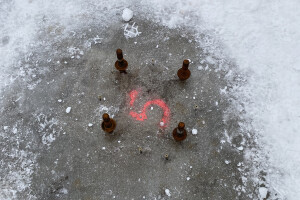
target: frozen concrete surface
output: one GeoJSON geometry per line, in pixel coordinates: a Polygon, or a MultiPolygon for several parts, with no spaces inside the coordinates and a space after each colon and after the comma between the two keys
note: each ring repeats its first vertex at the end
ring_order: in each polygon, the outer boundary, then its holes
{"type": "Polygon", "coordinates": [[[230,115],[230,97],[226,92],[237,84],[243,84],[243,80],[230,60],[219,59],[201,48],[199,41],[205,39],[205,35],[195,38],[192,32],[182,29],[170,29],[158,25],[144,19],[134,19],[141,34],[133,38],[125,38],[123,29],[125,24],[120,22],[107,27],[92,27],[88,29],[75,30],[67,37],[60,40],[54,39],[64,27],[59,27],[53,32],[51,27],[40,31],[40,40],[55,40],[51,43],[45,43],[28,55],[22,64],[24,73],[32,78],[24,80],[20,79],[3,91],[0,121],[3,127],[0,144],[5,147],[0,157],[2,161],[1,177],[15,170],[25,174],[31,172],[30,187],[23,192],[17,194],[18,199],[80,199],[85,200],[116,199],[253,199],[257,197],[254,186],[248,177],[248,164],[244,160],[243,145],[253,143],[250,137],[241,136],[239,112],[230,115]],[[169,106],[171,113],[166,129],[160,126],[160,120],[163,114],[161,108],[155,105],[147,110],[147,120],[138,121],[129,115],[130,111],[140,111],[146,102],[155,99],[161,99],[169,106]],[[101,117],[106,111],[117,121],[117,127],[113,134],[105,134],[101,129],[101,117]],[[127,74],[121,74],[113,67],[116,60],[115,49],[121,48],[129,65],[127,74]],[[180,143],[174,141],[170,134],[180,121],[185,122],[188,135],[186,140],[180,143]],[[179,81],[176,74],[184,59],[190,59],[191,78],[184,82],[179,81]],[[19,158],[10,156],[10,151],[17,151],[20,157],[27,161],[14,166],[8,164],[19,158]],[[129,93],[133,90],[138,90],[139,94],[133,106],[131,106],[129,93]],[[235,78],[230,81],[225,78],[229,73],[235,78]],[[197,129],[197,134],[192,136],[192,129],[197,129]],[[226,142],[228,137],[232,138],[233,143],[226,142]],[[169,160],[164,159],[164,154],[169,154],[169,160]],[[71,111],[67,113],[67,107],[71,107],[71,111]],[[139,146],[144,151],[140,155],[139,146]]]}

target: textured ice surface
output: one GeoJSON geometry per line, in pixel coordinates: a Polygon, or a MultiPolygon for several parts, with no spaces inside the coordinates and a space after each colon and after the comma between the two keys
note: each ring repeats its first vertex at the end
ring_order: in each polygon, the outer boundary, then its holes
{"type": "MultiPolygon", "coordinates": [[[[38,152],[31,174],[28,175],[30,183],[25,186],[34,193],[37,199],[62,198],[72,199],[94,197],[105,199],[114,197],[139,198],[158,198],[165,195],[164,188],[168,188],[174,198],[192,197],[205,198],[214,198],[221,195],[246,197],[250,193],[242,189],[246,187],[252,188],[252,184],[247,185],[239,180],[245,173],[246,167],[241,166],[237,167],[238,163],[243,161],[243,152],[237,152],[235,147],[240,146],[243,138],[248,141],[249,137],[241,135],[237,125],[239,118],[234,115],[223,118],[228,111],[229,97],[220,93],[221,89],[240,83],[239,80],[229,82],[224,78],[229,71],[216,65],[204,62],[211,70],[204,73],[195,69],[206,56],[203,48],[198,44],[204,39],[184,30],[173,30],[144,19],[136,18],[138,27],[148,33],[132,39],[124,37],[122,29],[123,22],[117,20],[105,29],[100,27],[92,30],[88,28],[73,29],[66,33],[66,37],[61,36],[53,40],[50,48],[45,48],[42,42],[37,49],[33,49],[33,57],[29,60],[22,61],[29,71],[36,70],[37,61],[40,70],[44,71],[42,75],[38,74],[39,78],[31,80],[24,79],[22,85],[31,84],[39,81],[33,89],[25,89],[16,84],[15,93],[5,93],[4,116],[10,114],[15,121],[29,120],[20,127],[31,130],[33,134],[28,137],[34,145],[29,146],[33,152],[38,152]],[[116,60],[115,51],[118,47],[123,49],[125,59],[130,63],[127,74],[121,74],[113,67],[116,60]],[[106,112],[117,121],[117,126],[113,135],[107,135],[101,129],[101,115],[106,112]],[[183,143],[177,143],[173,140],[171,132],[183,119],[190,135],[183,143]],[[179,81],[176,72],[187,57],[193,61],[190,66],[192,77],[186,82],[179,81]],[[146,117],[143,121],[137,120],[128,114],[132,111],[140,113],[148,101],[154,103],[145,110],[146,117]],[[164,102],[169,108],[170,120],[162,125],[163,110],[158,102],[164,102]],[[133,89],[138,91],[135,101],[130,105],[130,93],[133,89]],[[228,143],[222,143],[224,129],[228,129],[228,143]],[[230,166],[223,162],[228,157],[235,161],[230,166]],[[31,113],[37,113],[37,124],[33,123],[31,113]],[[16,104],[9,99],[18,99],[18,95],[23,97],[16,104]],[[202,132],[192,136],[192,128],[202,132]],[[96,37],[103,38],[100,43],[92,39],[96,37]],[[127,192],[129,187],[137,188],[129,194],[127,192]],[[169,154],[169,161],[164,158],[164,154],[169,154]],[[50,54],[55,47],[57,53],[50,54]],[[205,185],[210,185],[209,193],[205,185]],[[216,101],[220,102],[219,106],[214,105],[216,101]],[[94,126],[88,126],[92,121],[94,126]],[[227,178],[224,174],[231,174],[227,178]],[[64,100],[58,103],[58,99],[64,100]]],[[[223,58],[215,57],[215,63],[221,63],[235,70],[234,64],[223,58]]],[[[40,37],[45,39],[51,36],[42,28],[40,37]]],[[[24,198],[30,193],[16,193],[17,197],[24,198]]],[[[19,130],[19,126],[11,130],[15,135],[19,130]]],[[[3,117],[4,124],[11,124],[8,119],[3,117]]]]}
{"type": "MultiPolygon", "coordinates": [[[[192,54],[186,48],[182,48],[181,44],[195,44],[193,38],[187,35],[188,29],[200,38],[197,42],[203,51],[198,54],[193,67],[199,70],[199,82],[204,77],[211,76],[215,80],[225,80],[236,84],[222,85],[216,88],[221,95],[228,95],[230,102],[214,99],[210,102],[199,94],[209,96],[208,88],[196,88],[197,98],[191,89],[181,95],[194,102],[187,104],[199,111],[203,110],[200,104],[206,102],[217,107],[208,109],[208,115],[216,110],[224,111],[224,107],[229,106],[223,115],[226,128],[220,132],[225,137],[220,139],[215,154],[232,148],[246,159],[244,163],[239,165],[238,171],[253,178],[256,186],[253,194],[248,194],[248,199],[253,199],[259,192],[259,186],[267,187],[270,198],[281,196],[291,199],[299,199],[299,165],[299,137],[298,133],[299,95],[299,24],[295,17],[300,16],[299,2],[295,0],[274,2],[270,3],[261,1],[241,2],[236,1],[226,4],[222,1],[211,2],[203,1],[164,1],[152,0],[136,5],[130,1],[118,1],[104,1],[100,4],[96,1],[80,1],[64,2],[55,0],[50,2],[26,1],[4,1],[0,3],[0,38],[1,122],[2,126],[0,136],[1,151],[0,176],[0,199],[16,199],[53,198],[78,197],[78,191],[88,199],[93,192],[94,176],[90,181],[80,177],[73,179],[76,174],[84,174],[87,178],[96,168],[98,162],[108,162],[119,153],[114,166],[122,168],[129,158],[123,159],[139,143],[146,145],[147,159],[152,161],[149,155],[158,154],[155,150],[158,145],[153,145],[154,141],[128,143],[129,137],[122,138],[122,146],[115,146],[105,149],[105,154],[86,152],[84,144],[98,150],[92,142],[107,146],[114,138],[101,140],[95,133],[101,131],[97,123],[91,128],[86,125],[90,122],[99,122],[102,112],[108,112],[117,117],[127,119],[122,115],[124,103],[121,97],[116,100],[123,103],[110,105],[112,98],[107,94],[110,88],[124,82],[124,77],[115,75],[110,62],[115,59],[114,52],[117,47],[125,48],[127,57],[131,58],[131,63],[138,58],[131,70],[137,70],[146,77],[149,73],[143,73],[144,65],[153,64],[149,68],[153,77],[165,75],[175,71],[181,59],[180,55],[192,54]],[[137,12],[136,24],[120,24],[123,7],[130,7],[137,12]],[[236,71],[218,60],[230,58],[236,61],[238,67],[245,70],[242,76],[236,76],[236,71]],[[101,105],[94,106],[99,99],[87,100],[91,95],[97,96],[105,94],[101,105]],[[157,29],[153,26],[146,27],[152,22],[172,28],[169,33],[167,28],[157,29]],[[175,29],[186,41],[176,41],[181,37],[170,34],[175,29]],[[77,109],[66,115],[65,109],[68,105],[77,109]],[[86,167],[81,161],[83,155],[92,159],[83,160],[91,166],[86,167]],[[163,53],[180,47],[182,52],[163,53]],[[223,68],[227,73],[224,78],[218,71],[223,68]],[[236,125],[231,124],[238,116],[242,118],[236,125]],[[108,86],[107,81],[116,78],[116,82],[108,86]],[[173,39],[174,46],[163,43],[173,39]],[[69,169],[70,178],[66,178],[66,169],[69,169]],[[218,38],[223,44],[219,45],[214,38],[218,38]],[[164,51],[155,54],[152,49],[164,51]],[[178,61],[172,62],[173,58],[179,56],[178,61]],[[108,79],[101,79],[103,74],[107,75],[108,79]],[[158,31],[150,36],[152,29],[158,31]],[[126,34],[128,40],[120,39],[126,34]],[[249,142],[254,133],[256,138],[249,142]],[[228,55],[222,55],[223,48],[228,55]],[[64,99],[59,104],[56,99],[64,99]],[[151,48],[142,48],[150,44],[151,48]],[[109,76],[107,68],[111,69],[109,76]],[[157,59],[160,55],[165,58],[157,59]]],[[[198,192],[205,183],[213,188],[213,182],[204,172],[196,175],[203,178],[189,180],[191,186],[199,185],[198,192]]],[[[117,190],[107,185],[99,187],[103,194],[102,198],[118,197],[117,190]]],[[[163,182],[161,188],[150,188],[146,198],[159,198],[164,195],[163,189],[167,183],[163,182]]],[[[149,114],[149,127],[156,123],[160,110],[155,107],[149,114]]],[[[242,193],[250,183],[241,177],[241,182],[232,187],[238,193],[242,193]]],[[[211,127],[210,120],[215,120],[216,115],[211,115],[209,119],[199,119],[197,129],[202,131],[202,125],[211,127]]],[[[148,90],[158,82],[154,77],[151,81],[138,81],[148,90]]],[[[184,104],[179,102],[175,108],[185,115],[193,110],[185,111],[184,104]]],[[[153,136],[142,127],[135,135],[145,133],[147,140],[153,136]]],[[[205,144],[213,138],[206,137],[205,130],[204,135],[196,140],[205,144]]],[[[131,85],[129,81],[119,87],[121,92],[131,85]]],[[[196,151],[192,143],[189,147],[191,151],[202,152],[205,148],[196,151]]],[[[154,132],[159,138],[162,134],[161,129],[154,132]]],[[[232,154],[227,153],[220,158],[224,164],[225,157],[232,154]]],[[[152,182],[158,183],[159,178],[151,177],[152,182]]],[[[193,163],[194,169],[199,171],[198,163],[193,163]]],[[[176,193],[178,187],[167,186],[176,193]]],[[[154,172],[161,170],[164,165],[160,165],[154,172]]],[[[175,94],[168,99],[172,104],[175,94]]],[[[158,95],[160,97],[169,90],[165,90],[158,95]]],[[[188,125],[189,132],[195,125],[188,125]]],[[[236,166],[239,162],[226,164],[236,166]]],[[[143,106],[142,97],[141,103],[136,106],[143,106]]],[[[179,155],[179,159],[188,155],[179,155]]],[[[186,173],[178,170],[177,174],[186,173]]],[[[123,132],[131,132],[131,128],[123,132]]],[[[204,170],[208,166],[200,166],[204,170]]],[[[162,146],[168,146],[163,141],[162,146]]],[[[120,194],[126,191],[121,189],[120,194]]]]}

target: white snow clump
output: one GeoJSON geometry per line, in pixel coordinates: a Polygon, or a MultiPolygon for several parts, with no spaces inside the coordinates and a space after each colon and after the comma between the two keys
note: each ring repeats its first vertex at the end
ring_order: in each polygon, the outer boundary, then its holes
{"type": "Polygon", "coordinates": [[[165,194],[170,197],[171,195],[170,190],[169,189],[165,189],[165,194]]]}
{"type": "Polygon", "coordinates": [[[197,134],[197,129],[192,129],[192,134],[195,135],[197,134]]]}
{"type": "Polygon", "coordinates": [[[123,11],[122,17],[124,21],[128,22],[129,21],[130,21],[133,16],[133,11],[127,8],[126,7],[123,11]]]}
{"type": "Polygon", "coordinates": [[[67,107],[66,112],[66,113],[70,113],[71,109],[71,107],[67,107]]]}

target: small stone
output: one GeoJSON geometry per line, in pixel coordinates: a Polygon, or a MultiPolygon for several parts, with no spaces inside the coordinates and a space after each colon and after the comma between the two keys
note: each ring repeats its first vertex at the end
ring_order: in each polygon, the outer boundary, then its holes
{"type": "Polygon", "coordinates": [[[62,102],[62,99],[58,99],[58,102],[62,102]]]}
{"type": "Polygon", "coordinates": [[[88,126],[91,127],[94,125],[91,123],[89,123],[88,126]]]}
{"type": "Polygon", "coordinates": [[[191,180],[190,179],[190,177],[187,177],[187,181],[191,180]]]}

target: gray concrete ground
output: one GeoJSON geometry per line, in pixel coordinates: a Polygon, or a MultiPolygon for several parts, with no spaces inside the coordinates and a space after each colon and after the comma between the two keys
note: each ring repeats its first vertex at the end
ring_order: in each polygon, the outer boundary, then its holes
{"type": "MultiPolygon", "coordinates": [[[[48,42],[60,34],[60,26],[53,32],[52,27],[42,30],[40,40],[46,40],[45,45],[35,49],[24,63],[24,71],[31,79],[17,81],[3,92],[0,121],[9,128],[5,130],[0,143],[5,146],[7,152],[17,149],[29,152],[25,159],[29,162],[21,167],[21,171],[32,165],[32,183],[30,189],[19,195],[20,199],[29,199],[29,194],[40,199],[78,199],[87,200],[110,199],[233,199],[254,199],[256,195],[245,170],[243,154],[243,150],[236,148],[252,141],[240,135],[238,114],[223,118],[229,109],[230,99],[224,92],[240,82],[239,76],[233,81],[229,82],[225,77],[231,70],[235,71],[235,67],[230,61],[220,60],[202,49],[193,34],[187,30],[168,29],[143,19],[134,19],[142,34],[134,38],[126,39],[123,33],[122,22],[106,27],[77,30],[70,36],[53,43],[48,42]],[[157,98],[164,100],[171,110],[170,121],[166,128],[161,128],[159,124],[163,111],[156,105],[147,111],[148,120],[138,121],[129,116],[129,112],[141,110],[145,102],[157,98]],[[113,134],[105,134],[101,129],[101,115],[106,111],[117,121],[117,128],[113,134]],[[113,68],[116,58],[115,51],[118,47],[123,49],[124,57],[129,63],[128,74],[121,74],[113,68]],[[180,143],[174,141],[170,134],[180,121],[185,122],[188,132],[188,138],[180,143]],[[184,59],[191,59],[190,69],[193,75],[185,82],[180,82],[176,75],[184,59]],[[129,92],[137,88],[140,92],[132,110],[129,105],[129,92]],[[224,132],[234,139],[232,144],[227,142],[224,132]],[[192,129],[198,129],[197,135],[192,135],[192,129]],[[70,113],[66,113],[67,106],[72,108],[70,113]],[[169,154],[169,160],[164,159],[164,154],[169,154]],[[143,148],[143,153],[139,154],[139,147],[143,148]],[[171,196],[166,195],[167,188],[171,196]],[[103,100],[98,99],[99,94],[103,100]]],[[[6,163],[10,163],[13,158],[7,153],[1,154],[2,166],[1,177],[11,169],[6,163]]]]}

